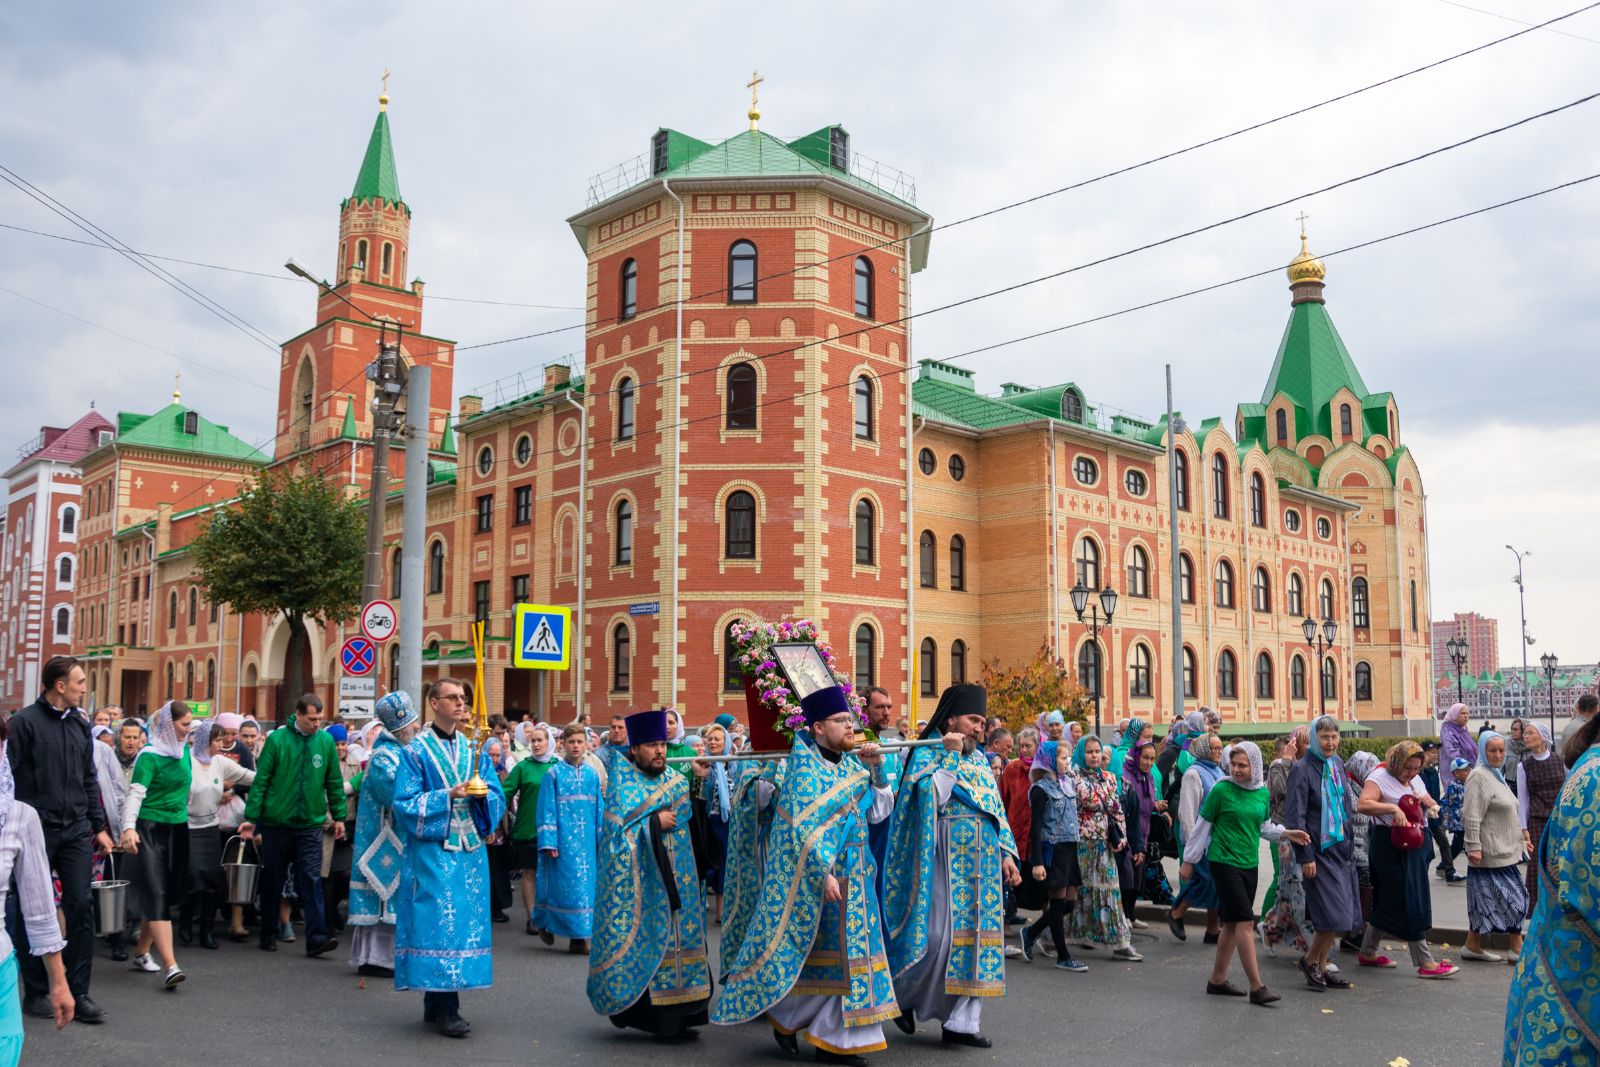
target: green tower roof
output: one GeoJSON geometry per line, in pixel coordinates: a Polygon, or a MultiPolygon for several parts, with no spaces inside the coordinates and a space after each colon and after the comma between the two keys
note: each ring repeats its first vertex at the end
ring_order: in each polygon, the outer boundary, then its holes
{"type": "Polygon", "coordinates": [[[1314,433],[1332,437],[1332,418],[1328,404],[1340,389],[1349,389],[1358,399],[1367,397],[1369,392],[1322,302],[1307,300],[1294,305],[1260,402],[1266,406],[1280,391],[1295,402],[1301,434],[1314,433]]]}
{"type": "Polygon", "coordinates": [[[453,455],[457,452],[455,433],[450,412],[446,412],[438,452],[453,455]]]}
{"type": "Polygon", "coordinates": [[[341,429],[340,439],[355,440],[359,439],[359,434],[354,414],[355,406],[353,396],[347,395],[347,404],[341,429]]]}
{"type": "Polygon", "coordinates": [[[397,205],[409,211],[400,193],[393,151],[392,138],[386,112],[380,109],[351,196],[347,201],[381,200],[385,205],[397,205]]]}

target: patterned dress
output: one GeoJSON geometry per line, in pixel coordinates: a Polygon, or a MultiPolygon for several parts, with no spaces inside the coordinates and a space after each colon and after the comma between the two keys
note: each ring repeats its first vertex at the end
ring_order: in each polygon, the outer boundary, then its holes
{"type": "Polygon", "coordinates": [[[1131,944],[1131,927],[1123,908],[1116,863],[1107,838],[1114,824],[1121,841],[1127,841],[1124,817],[1118,798],[1116,780],[1106,771],[1076,773],[1071,780],[1076,784],[1079,819],[1078,855],[1083,882],[1075,905],[1068,914],[1067,935],[1069,941],[1097,943],[1117,947],[1131,944]]]}

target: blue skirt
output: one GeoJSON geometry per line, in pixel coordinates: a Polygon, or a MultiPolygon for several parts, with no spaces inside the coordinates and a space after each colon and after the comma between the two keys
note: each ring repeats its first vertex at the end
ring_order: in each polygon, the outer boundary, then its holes
{"type": "Polygon", "coordinates": [[[1184,883],[1174,902],[1174,906],[1179,903],[1187,903],[1189,907],[1205,910],[1214,910],[1217,905],[1217,892],[1212,877],[1209,862],[1203,859],[1193,865],[1191,878],[1184,883]]]}
{"type": "Polygon", "coordinates": [[[1473,934],[1520,933],[1528,901],[1527,889],[1515,865],[1494,868],[1468,867],[1466,892],[1469,927],[1473,934]]]}

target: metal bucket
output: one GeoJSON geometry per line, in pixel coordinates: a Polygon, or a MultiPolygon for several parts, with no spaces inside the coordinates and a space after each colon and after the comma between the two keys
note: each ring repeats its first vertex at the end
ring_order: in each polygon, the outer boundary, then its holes
{"type": "Polygon", "coordinates": [[[229,905],[242,905],[252,903],[255,899],[261,868],[259,863],[245,863],[245,848],[251,844],[235,834],[224,847],[222,868],[225,875],[229,905]],[[236,840],[241,843],[237,862],[227,862],[227,852],[236,840]]]}
{"type": "Polygon", "coordinates": [[[122,933],[126,924],[126,912],[129,881],[115,878],[114,861],[115,852],[107,855],[107,866],[112,878],[90,882],[96,923],[96,936],[108,936],[122,933]]]}

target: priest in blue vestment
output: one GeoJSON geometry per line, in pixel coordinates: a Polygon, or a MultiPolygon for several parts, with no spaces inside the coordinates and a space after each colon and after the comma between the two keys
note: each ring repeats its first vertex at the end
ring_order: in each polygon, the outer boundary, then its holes
{"type": "Polygon", "coordinates": [[[352,857],[353,866],[348,903],[349,923],[353,931],[350,962],[364,976],[391,976],[394,968],[396,903],[405,855],[404,841],[397,831],[392,808],[396,775],[404,756],[404,749],[419,731],[420,720],[409,694],[396,690],[377,701],[375,710],[380,726],[362,776],[352,857]]]}
{"type": "Polygon", "coordinates": [[[487,854],[484,838],[498,826],[507,808],[497,772],[487,754],[475,754],[473,742],[457,728],[470,714],[462,682],[448,678],[434,682],[427,699],[433,719],[406,748],[394,782],[393,811],[405,848],[404,871],[396,898],[395,984],[397,989],[424,992],[424,1018],[446,1036],[465,1037],[471,1028],[459,1013],[459,990],[485,988],[492,984],[492,947],[487,854]],[[466,789],[475,772],[488,788],[487,796],[470,797],[466,789]]]}
{"type": "Polygon", "coordinates": [[[598,771],[586,760],[588,739],[582,724],[571,723],[562,731],[562,759],[551,767],[542,781],[537,798],[537,837],[540,855],[536,876],[536,898],[538,902],[533,925],[542,931],[540,938],[550,945],[557,935],[570,938],[569,953],[587,955],[592,928],[596,881],[596,854],[603,791],[598,771]]]}
{"type": "Polygon", "coordinates": [[[864,1053],[886,1048],[881,1023],[898,1015],[884,948],[873,861],[867,838],[868,827],[889,818],[894,797],[883,777],[883,754],[873,742],[848,755],[861,720],[842,689],[831,686],[808,695],[800,704],[808,726],[794,741],[774,798],[776,810],[768,835],[760,905],[724,978],[724,991],[712,1018],[718,1024],[738,1024],[766,1016],[781,1049],[798,1056],[800,1033],[816,1050],[817,1062],[865,1065],[864,1053]]]}
{"type": "Polygon", "coordinates": [[[594,1009],[618,1026],[643,1030],[664,1041],[695,1036],[692,1028],[706,1024],[711,987],[704,932],[704,904],[689,835],[691,813],[687,778],[667,769],[667,713],[653,709],[626,717],[629,754],[611,758],[599,858],[599,883],[586,992],[594,1009]]]}
{"type": "Polygon", "coordinates": [[[762,873],[765,868],[769,835],[774,816],[774,807],[771,802],[788,761],[782,758],[742,761],[733,779],[729,805],[728,845],[725,854],[724,890],[725,898],[719,950],[719,967],[724,977],[730,971],[760,903],[762,873]]]}
{"type": "Polygon", "coordinates": [[[921,737],[943,736],[943,748],[917,748],[906,763],[897,799],[889,852],[885,907],[889,962],[901,1015],[894,1021],[905,1033],[914,1033],[916,1019],[939,1019],[944,1044],[984,1048],[992,1045],[979,1026],[983,999],[1005,995],[1003,884],[1020,884],[1016,847],[988,761],[976,751],[986,720],[986,692],[982,686],[963,684],[947,688],[921,737]]]}

